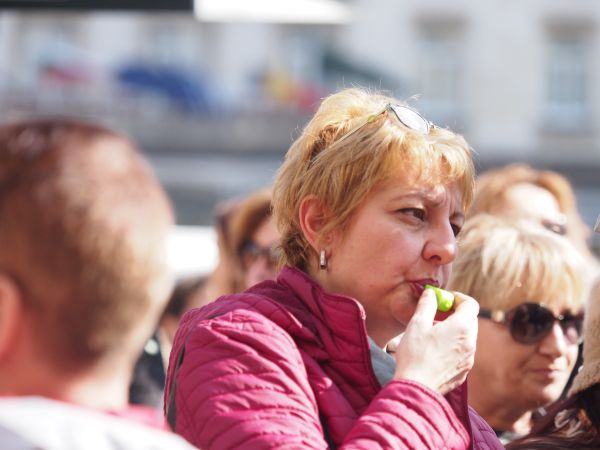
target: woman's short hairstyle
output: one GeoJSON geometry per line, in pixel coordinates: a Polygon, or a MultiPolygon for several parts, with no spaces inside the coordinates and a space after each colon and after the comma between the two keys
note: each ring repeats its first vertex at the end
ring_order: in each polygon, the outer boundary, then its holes
{"type": "Polygon", "coordinates": [[[244,274],[246,270],[243,263],[243,255],[244,247],[249,243],[260,226],[272,217],[271,192],[267,189],[263,189],[255,192],[242,199],[236,205],[232,211],[227,226],[227,233],[228,239],[227,246],[227,250],[234,263],[232,270],[230,281],[231,285],[231,292],[238,292],[246,289],[244,278],[244,274]]]}
{"type": "Polygon", "coordinates": [[[506,219],[486,214],[481,214],[468,219],[459,236],[459,254],[453,265],[453,269],[448,287],[453,290],[460,291],[478,300],[482,308],[507,310],[519,303],[526,301],[542,303],[552,306],[563,306],[565,301],[572,311],[580,311],[588,293],[589,278],[586,265],[582,256],[568,240],[531,221],[515,219],[506,219]]]}
{"type": "Polygon", "coordinates": [[[493,213],[495,209],[506,197],[508,189],[516,184],[523,183],[531,184],[544,189],[551,193],[555,198],[562,213],[569,215],[576,210],[575,196],[571,185],[567,179],[558,173],[546,170],[537,170],[524,163],[514,163],[503,167],[486,171],[477,178],[473,202],[469,210],[469,215],[473,216],[480,213],[493,213]]]}
{"type": "Polygon", "coordinates": [[[575,195],[571,184],[566,178],[557,172],[546,170],[537,170],[524,163],[514,163],[506,166],[488,171],[479,176],[476,182],[473,202],[468,212],[468,217],[483,213],[497,214],[506,203],[506,199],[510,188],[518,184],[530,184],[546,190],[555,198],[560,210],[564,215],[566,220],[566,235],[593,265],[597,265],[596,257],[589,251],[588,240],[591,232],[589,227],[582,219],[577,209],[575,195]]]}
{"type": "Polygon", "coordinates": [[[273,188],[273,210],[281,236],[282,263],[305,269],[314,254],[300,227],[299,208],[303,198],[314,196],[322,202],[326,215],[320,237],[325,237],[330,231],[344,229],[361,203],[376,185],[399,178],[411,183],[449,184],[457,182],[462,194],[462,206],[466,210],[471,203],[474,175],[471,151],[463,137],[446,129],[435,127],[426,135],[401,125],[392,114],[384,114],[365,124],[369,116],[382,110],[389,103],[401,103],[391,97],[354,88],[341,91],[325,99],[297,140],[292,144],[278,173],[273,188]],[[340,138],[363,124],[361,129],[337,143],[340,138]]]}
{"type": "Polygon", "coordinates": [[[58,119],[41,121],[25,121],[0,126],[0,270],[13,278],[22,292],[24,305],[31,313],[43,354],[65,369],[95,362],[102,358],[117,355],[136,357],[151,332],[168,297],[172,284],[167,262],[167,237],[173,222],[172,208],[166,194],[150,167],[130,140],[121,135],[96,125],[58,119]]]}
{"type": "Polygon", "coordinates": [[[270,217],[272,212],[271,201],[271,194],[269,190],[265,189],[254,192],[240,201],[232,212],[230,218],[228,231],[230,240],[229,244],[231,252],[238,258],[240,258],[244,247],[252,238],[257,229],[270,217]]]}

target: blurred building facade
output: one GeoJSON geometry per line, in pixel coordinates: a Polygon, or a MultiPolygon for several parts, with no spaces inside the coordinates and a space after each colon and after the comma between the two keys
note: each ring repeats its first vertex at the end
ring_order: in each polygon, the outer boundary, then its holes
{"type": "Polygon", "coordinates": [[[480,168],[518,159],[564,172],[576,185],[581,209],[591,225],[600,209],[600,134],[600,2],[593,0],[487,0],[357,0],[344,2],[352,8],[354,19],[343,25],[288,25],[249,23],[202,23],[185,14],[0,12],[0,115],[2,119],[34,114],[63,114],[97,118],[136,137],[157,165],[157,170],[181,206],[183,223],[205,222],[210,204],[269,183],[284,152],[325,94],[354,84],[385,90],[407,101],[437,123],[461,131],[476,150],[480,168]]]}

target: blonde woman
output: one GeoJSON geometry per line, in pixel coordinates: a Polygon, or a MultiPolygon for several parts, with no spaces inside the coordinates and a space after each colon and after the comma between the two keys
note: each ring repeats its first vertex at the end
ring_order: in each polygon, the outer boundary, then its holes
{"type": "Polygon", "coordinates": [[[433,326],[436,309],[435,295],[423,285],[445,286],[456,254],[456,239],[472,196],[473,172],[471,153],[463,138],[445,129],[437,128],[413,110],[388,97],[351,88],[325,99],[309,124],[288,151],[273,188],[274,215],[280,232],[283,268],[275,281],[262,283],[241,294],[224,297],[185,316],[176,337],[169,368],[166,391],[167,418],[176,431],[203,450],[243,448],[364,449],[433,449],[502,448],[489,426],[468,408],[463,383],[472,365],[477,327],[477,302],[457,292],[456,309],[445,321],[433,326]],[[385,352],[389,340],[404,332],[394,357],[385,352]]]}
{"type": "Polygon", "coordinates": [[[563,450],[568,449],[591,450],[600,448],[600,279],[598,279],[593,290],[587,307],[584,328],[584,363],[582,368],[576,376],[567,398],[554,406],[529,435],[511,444],[506,448],[512,450],[535,450],[550,449],[563,450]]]}
{"type": "Polygon", "coordinates": [[[474,366],[469,378],[469,400],[474,409],[485,418],[503,440],[507,441],[530,431],[534,412],[558,399],[563,390],[576,361],[579,343],[581,338],[583,301],[587,293],[587,268],[582,257],[567,240],[530,221],[508,220],[488,215],[479,215],[468,220],[461,234],[460,254],[455,263],[449,286],[478,299],[480,305],[478,338],[474,366]]]}

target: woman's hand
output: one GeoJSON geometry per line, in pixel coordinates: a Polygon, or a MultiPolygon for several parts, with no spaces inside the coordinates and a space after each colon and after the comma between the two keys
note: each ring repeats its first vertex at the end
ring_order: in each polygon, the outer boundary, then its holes
{"type": "Polygon", "coordinates": [[[477,317],[479,305],[473,298],[455,292],[455,301],[454,312],[441,322],[433,324],[437,309],[436,294],[430,289],[425,289],[414,314],[408,325],[404,334],[395,351],[396,363],[395,379],[407,379],[419,382],[442,394],[449,392],[463,383],[474,362],[478,324],[477,317]]]}

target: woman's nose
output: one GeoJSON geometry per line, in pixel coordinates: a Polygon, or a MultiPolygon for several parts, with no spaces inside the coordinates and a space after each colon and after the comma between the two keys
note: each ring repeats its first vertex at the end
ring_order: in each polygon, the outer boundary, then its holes
{"type": "Polygon", "coordinates": [[[457,244],[455,235],[451,225],[450,225],[430,230],[432,231],[428,240],[427,240],[423,249],[423,257],[428,261],[432,261],[440,265],[444,265],[453,262],[457,255],[457,244]]]}
{"type": "Polygon", "coordinates": [[[567,351],[569,343],[567,342],[567,338],[564,333],[558,322],[555,322],[550,333],[539,343],[539,352],[552,357],[556,357],[564,355],[567,351]]]}

